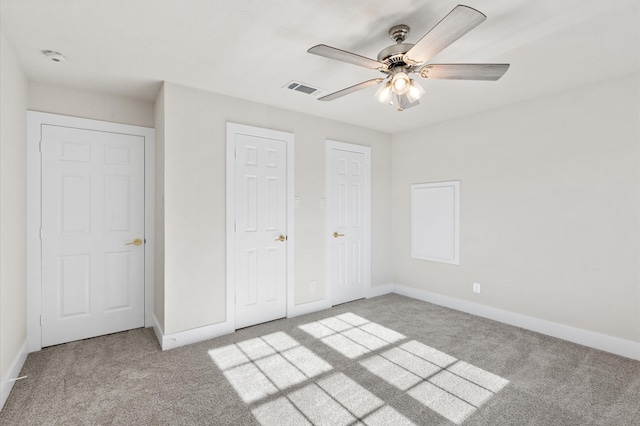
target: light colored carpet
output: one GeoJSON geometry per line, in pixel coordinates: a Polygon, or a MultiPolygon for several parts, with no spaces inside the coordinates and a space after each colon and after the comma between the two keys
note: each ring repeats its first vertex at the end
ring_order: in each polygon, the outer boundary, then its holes
{"type": "Polygon", "coordinates": [[[29,378],[17,382],[0,416],[0,425],[108,424],[235,425],[403,425],[639,425],[640,414],[640,362],[397,295],[388,295],[341,305],[329,310],[255,326],[213,340],[162,352],[151,329],[140,329],[52,347],[29,355],[21,373],[29,378]]]}

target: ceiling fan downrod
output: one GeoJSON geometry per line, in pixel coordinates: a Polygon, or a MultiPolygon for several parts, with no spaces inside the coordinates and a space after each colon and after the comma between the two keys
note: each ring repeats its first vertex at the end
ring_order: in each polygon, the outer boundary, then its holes
{"type": "Polygon", "coordinates": [[[393,40],[398,44],[403,43],[410,31],[410,27],[406,25],[397,25],[390,28],[389,33],[389,37],[393,40]]]}

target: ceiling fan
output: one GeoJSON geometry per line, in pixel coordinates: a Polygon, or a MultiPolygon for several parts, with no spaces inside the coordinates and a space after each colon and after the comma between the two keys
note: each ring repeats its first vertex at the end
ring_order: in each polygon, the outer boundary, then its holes
{"type": "Polygon", "coordinates": [[[321,44],[308,49],[309,53],[349,63],[382,72],[386,76],[365,81],[319,98],[322,101],[330,101],[352,93],[378,84],[385,83],[376,93],[376,98],[383,103],[392,104],[395,97],[399,111],[418,105],[419,99],[424,93],[424,89],[413,79],[408,76],[414,73],[425,79],[483,80],[496,81],[509,69],[509,64],[428,64],[434,56],[485,20],[487,16],[468,6],[458,5],[415,44],[404,43],[410,29],[407,25],[395,25],[389,31],[389,37],[397,43],[382,50],[375,60],[353,53],[321,44]]]}

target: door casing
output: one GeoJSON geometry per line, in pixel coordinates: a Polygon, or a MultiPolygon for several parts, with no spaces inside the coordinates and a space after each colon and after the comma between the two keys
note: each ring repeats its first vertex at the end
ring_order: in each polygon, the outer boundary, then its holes
{"type": "Polygon", "coordinates": [[[231,325],[233,330],[236,330],[235,287],[235,264],[236,260],[235,251],[235,172],[235,141],[234,134],[239,133],[245,133],[268,138],[272,137],[286,141],[287,161],[287,192],[286,196],[287,204],[286,210],[287,214],[287,267],[286,276],[287,288],[286,292],[287,298],[287,318],[292,314],[294,302],[294,253],[295,249],[294,216],[294,135],[291,133],[251,126],[229,122],[227,122],[226,147],[226,319],[226,323],[231,325]]]}
{"type": "Polygon", "coordinates": [[[326,190],[325,231],[325,250],[326,254],[325,259],[325,273],[327,278],[326,293],[331,306],[333,306],[333,284],[330,280],[333,275],[332,271],[334,267],[332,260],[331,248],[335,227],[332,216],[332,206],[336,199],[333,189],[333,180],[331,159],[332,151],[337,150],[348,151],[360,153],[365,156],[365,177],[364,216],[364,231],[365,237],[364,256],[365,260],[364,271],[365,276],[364,297],[369,297],[371,286],[371,147],[347,143],[330,140],[326,140],[325,151],[325,186],[326,190]]]}
{"type": "Polygon", "coordinates": [[[41,200],[41,159],[40,146],[42,125],[48,125],[126,134],[144,137],[145,161],[144,182],[145,236],[144,283],[145,327],[155,326],[154,305],[154,249],[155,245],[154,224],[155,132],[152,128],[113,123],[41,112],[27,111],[27,332],[29,352],[39,351],[42,347],[42,335],[40,322],[42,297],[42,267],[40,230],[42,221],[41,200]]]}

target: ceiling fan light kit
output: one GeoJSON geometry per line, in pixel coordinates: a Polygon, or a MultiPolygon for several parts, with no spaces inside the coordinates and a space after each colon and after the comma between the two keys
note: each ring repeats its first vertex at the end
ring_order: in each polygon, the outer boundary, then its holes
{"type": "Polygon", "coordinates": [[[412,103],[418,101],[425,93],[425,92],[421,85],[414,80],[412,79],[410,83],[410,86],[408,91],[407,92],[407,96],[408,100],[412,103]]]}
{"type": "Polygon", "coordinates": [[[425,79],[477,80],[492,81],[498,80],[509,69],[509,64],[432,64],[428,63],[434,56],[485,20],[487,16],[468,6],[458,5],[415,44],[403,43],[411,30],[407,25],[395,25],[389,31],[389,36],[396,44],[383,49],[378,55],[376,60],[322,44],[311,48],[307,51],[313,54],[382,72],[386,77],[369,80],[349,87],[319,98],[322,101],[330,101],[377,84],[384,83],[378,90],[375,96],[378,101],[391,105],[395,96],[399,111],[415,106],[425,92],[418,82],[410,78],[410,74],[416,74],[425,79]]]}
{"type": "Polygon", "coordinates": [[[413,79],[408,79],[410,83],[403,83],[400,90],[396,90],[397,86],[391,81],[387,81],[376,93],[376,99],[382,103],[393,105],[393,97],[395,96],[399,112],[405,109],[418,104],[418,101],[425,93],[424,89],[413,79]]]}
{"type": "Polygon", "coordinates": [[[387,82],[386,84],[379,88],[375,95],[378,101],[385,104],[392,104],[392,93],[393,95],[391,83],[387,82]]]}
{"type": "Polygon", "coordinates": [[[391,82],[393,89],[394,93],[398,95],[402,95],[406,93],[409,89],[410,82],[408,76],[405,72],[401,71],[394,74],[391,82]]]}

